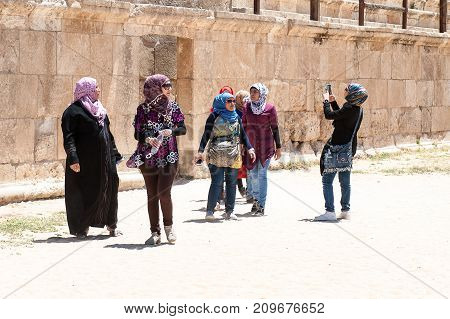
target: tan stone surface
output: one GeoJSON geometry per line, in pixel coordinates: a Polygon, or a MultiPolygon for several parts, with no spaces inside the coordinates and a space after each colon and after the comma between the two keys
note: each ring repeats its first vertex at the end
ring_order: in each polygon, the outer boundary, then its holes
{"type": "Polygon", "coordinates": [[[138,78],[132,78],[121,76],[116,76],[112,77],[108,77],[102,78],[102,84],[101,88],[102,92],[102,102],[109,112],[113,115],[120,115],[135,114],[136,109],[140,102],[139,97],[140,92],[142,89],[139,85],[138,78]]]}
{"type": "Polygon", "coordinates": [[[37,116],[40,117],[48,116],[55,117],[61,117],[63,112],[72,101],[73,99],[73,95],[72,76],[49,76],[43,75],[38,77],[37,105],[38,109],[37,116]]]}
{"type": "Polygon", "coordinates": [[[63,32],[57,34],[57,71],[58,75],[85,75],[91,73],[91,59],[90,55],[91,49],[90,37],[88,34],[76,33],[67,33],[63,32]]]}
{"type": "Polygon", "coordinates": [[[285,114],[285,126],[290,132],[290,139],[293,141],[303,142],[318,139],[320,135],[320,120],[317,114],[312,112],[289,112],[285,114]]]}
{"type": "Polygon", "coordinates": [[[391,134],[402,133],[400,134],[416,133],[420,134],[422,130],[422,111],[417,107],[413,108],[393,108],[389,110],[390,112],[389,116],[390,122],[389,131],[391,134]]]}
{"type": "Polygon", "coordinates": [[[48,162],[32,164],[27,163],[18,165],[16,169],[16,180],[34,180],[39,179],[58,178],[62,178],[64,175],[64,168],[61,162],[48,162]]]}
{"type": "Polygon", "coordinates": [[[56,33],[51,33],[35,31],[20,31],[20,72],[24,74],[42,74],[51,75],[56,74],[56,33]]]}
{"type": "Polygon", "coordinates": [[[15,180],[15,168],[13,165],[9,164],[0,164],[0,183],[3,182],[10,182],[15,180]]]}
{"type": "Polygon", "coordinates": [[[90,34],[90,44],[91,42],[90,50],[91,70],[92,74],[102,75],[111,74],[113,69],[113,38],[111,35],[97,34],[90,34]]]}
{"type": "Polygon", "coordinates": [[[18,69],[19,61],[19,53],[20,49],[19,40],[19,30],[0,30],[0,43],[3,43],[0,47],[0,73],[17,73],[18,69]]]}
{"type": "Polygon", "coordinates": [[[140,38],[136,37],[113,36],[113,74],[123,76],[138,76],[139,72],[138,68],[139,64],[135,57],[139,56],[139,46],[140,38]]]}
{"type": "Polygon", "coordinates": [[[431,115],[432,121],[431,128],[432,132],[437,132],[448,131],[448,125],[450,122],[450,107],[435,107],[433,108],[432,109],[431,115]]]}
{"type": "Polygon", "coordinates": [[[35,162],[44,161],[52,161],[57,159],[57,120],[56,118],[43,118],[35,121],[35,162]]]}
{"type": "Polygon", "coordinates": [[[434,104],[435,98],[434,85],[434,81],[417,81],[416,94],[416,98],[417,100],[416,105],[419,106],[427,107],[435,105],[434,104]]]}
{"type": "Polygon", "coordinates": [[[12,163],[19,163],[34,162],[35,133],[35,125],[34,120],[26,119],[19,119],[16,123],[15,130],[13,130],[13,135],[15,138],[14,152],[11,156],[12,163]]]}
{"type": "Polygon", "coordinates": [[[406,99],[405,92],[406,88],[405,85],[405,81],[401,80],[388,80],[388,106],[391,107],[401,107],[406,106],[406,99]]]}

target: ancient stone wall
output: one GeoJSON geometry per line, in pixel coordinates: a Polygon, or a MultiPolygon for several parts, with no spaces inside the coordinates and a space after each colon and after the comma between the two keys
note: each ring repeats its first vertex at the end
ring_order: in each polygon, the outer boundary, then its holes
{"type": "MultiPolygon", "coordinates": [[[[60,115],[71,101],[74,84],[80,77],[89,75],[97,78],[102,91],[101,100],[108,110],[119,149],[125,155],[130,155],[135,147],[132,124],[136,108],[141,100],[142,80],[151,72],[167,73],[176,82],[176,97],[186,115],[188,134],[178,139],[181,152],[181,172],[186,175],[200,175],[191,165],[213,97],[222,85],[230,85],[236,90],[246,88],[256,81],[262,81],[270,88],[269,100],[277,105],[285,153],[315,156],[331,133],[332,126],[322,115],[321,94],[325,83],[332,83],[339,102],[343,101],[342,91],[348,81],[359,81],[367,87],[370,97],[365,106],[365,118],[359,135],[361,149],[416,142],[421,139],[442,139],[450,130],[450,100],[448,96],[450,71],[450,47],[447,34],[373,26],[360,27],[329,22],[317,22],[289,17],[261,16],[231,12],[132,4],[120,1],[85,0],[77,2],[64,1],[66,6],[35,4],[28,1],[0,1],[0,137],[0,179],[2,183],[62,176],[65,157],[60,127],[60,115]]],[[[121,163],[121,171],[129,170],[121,163]]]]}

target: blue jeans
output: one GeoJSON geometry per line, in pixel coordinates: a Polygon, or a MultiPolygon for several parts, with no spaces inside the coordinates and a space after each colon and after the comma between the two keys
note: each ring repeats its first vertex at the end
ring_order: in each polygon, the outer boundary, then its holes
{"type": "Polygon", "coordinates": [[[237,181],[238,169],[231,168],[227,167],[218,167],[214,165],[210,164],[208,166],[210,171],[211,177],[211,183],[208,196],[207,208],[207,212],[210,213],[214,212],[214,209],[219,199],[223,184],[224,179],[225,177],[226,186],[225,211],[229,213],[233,212],[235,204],[236,192],[236,185],[237,181]]]}
{"type": "MultiPolygon", "coordinates": [[[[325,202],[325,207],[326,211],[333,212],[335,211],[334,204],[333,183],[336,173],[327,173],[322,176],[323,191],[325,202]]],[[[350,181],[350,171],[346,171],[344,172],[339,172],[338,174],[341,190],[341,211],[350,211],[350,194],[351,190],[350,181]]]]}
{"type": "Polygon", "coordinates": [[[267,172],[270,162],[269,158],[265,163],[264,168],[259,161],[253,169],[248,171],[248,175],[250,176],[251,190],[252,196],[257,200],[261,207],[265,208],[265,204],[267,195],[267,185],[268,187],[267,179],[267,172]]]}
{"type": "Polygon", "coordinates": [[[247,176],[246,180],[247,186],[247,196],[255,197],[254,196],[252,190],[252,184],[250,175],[250,171],[247,171],[247,176]]]}

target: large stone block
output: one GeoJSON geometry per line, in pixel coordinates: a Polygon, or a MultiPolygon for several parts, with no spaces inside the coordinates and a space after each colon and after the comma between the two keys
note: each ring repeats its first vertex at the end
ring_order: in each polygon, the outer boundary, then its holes
{"type": "Polygon", "coordinates": [[[20,72],[24,74],[42,74],[51,75],[56,73],[56,33],[33,31],[20,31],[20,72]]]}
{"type": "Polygon", "coordinates": [[[1,112],[0,118],[33,118],[37,116],[37,99],[36,99],[38,87],[38,76],[32,75],[0,75],[0,103],[9,107],[8,112],[1,112]]]}
{"type": "Polygon", "coordinates": [[[193,81],[192,98],[192,107],[190,111],[185,113],[196,114],[200,114],[209,113],[212,107],[213,99],[219,92],[220,88],[224,86],[224,85],[228,85],[233,87],[233,83],[231,83],[226,80],[218,79],[214,80],[206,79],[197,79],[193,81]]]}
{"type": "Polygon", "coordinates": [[[68,19],[66,18],[62,20],[62,32],[74,33],[95,34],[103,34],[103,21],[96,21],[87,17],[82,19],[68,19]]]}
{"type": "Polygon", "coordinates": [[[409,45],[397,44],[392,46],[392,61],[395,61],[392,64],[392,79],[417,79],[419,75],[418,64],[418,51],[416,47],[409,45]]]}
{"type": "Polygon", "coordinates": [[[16,171],[16,181],[25,180],[39,180],[53,178],[64,178],[64,168],[63,164],[59,161],[55,161],[53,162],[45,162],[33,164],[31,163],[25,163],[17,166],[16,171]]]}
{"type": "MultiPolygon", "coordinates": [[[[187,113],[195,112],[195,110],[193,110],[194,105],[193,100],[193,94],[194,80],[188,79],[179,79],[177,82],[177,101],[183,109],[182,110],[187,113]]],[[[204,112],[204,108],[201,108],[200,112],[204,112]]]]}
{"type": "Polygon", "coordinates": [[[176,69],[178,79],[194,79],[194,41],[191,39],[181,38],[177,38],[177,53],[176,60],[177,64],[176,69]]]}
{"type": "Polygon", "coordinates": [[[135,114],[137,108],[140,102],[139,98],[142,88],[139,84],[139,79],[136,77],[113,76],[115,77],[108,77],[102,78],[102,83],[101,87],[102,93],[102,102],[110,114],[117,115],[126,115],[135,114]]]}
{"type": "Polygon", "coordinates": [[[35,162],[57,160],[57,128],[56,126],[57,122],[56,118],[42,118],[35,121],[35,151],[34,149],[35,156],[35,162]]]}
{"type": "Polygon", "coordinates": [[[90,54],[91,50],[90,36],[88,34],[76,33],[66,33],[58,33],[57,38],[57,71],[58,75],[86,75],[91,74],[91,66],[92,66],[90,54]]]}
{"type": "Polygon", "coordinates": [[[14,182],[15,178],[15,168],[13,165],[9,164],[0,164],[0,183],[10,182],[14,182]]]}
{"type": "Polygon", "coordinates": [[[30,162],[34,161],[35,134],[35,125],[34,120],[28,119],[18,119],[15,126],[13,133],[15,137],[15,143],[14,150],[11,156],[12,162],[17,163],[21,163],[30,162]]]}
{"type": "Polygon", "coordinates": [[[380,55],[380,77],[383,79],[391,79],[392,77],[392,53],[390,52],[382,52],[380,55]]]}
{"type": "MultiPolygon", "coordinates": [[[[235,43],[231,43],[234,47],[232,51],[228,52],[229,58],[228,62],[229,62],[228,66],[232,72],[232,78],[242,79],[250,77],[256,78],[257,69],[259,66],[258,61],[255,60],[256,54],[256,45],[253,43],[239,43],[238,45],[235,43]]],[[[214,63],[223,63],[215,58],[214,58],[214,63]]]]}
{"type": "Polygon", "coordinates": [[[0,51],[0,73],[17,73],[19,69],[19,47],[20,49],[19,40],[19,31],[15,30],[0,30],[0,44],[1,42],[0,51]]]}
{"type": "Polygon", "coordinates": [[[272,103],[276,106],[277,110],[282,111],[290,110],[289,89],[289,83],[284,81],[276,80],[271,80],[265,84],[269,90],[269,94],[267,97],[268,102],[272,103]]]}
{"type": "Polygon", "coordinates": [[[16,130],[15,129],[17,122],[17,120],[13,119],[0,119],[0,136],[2,137],[2,141],[0,144],[0,163],[10,163],[14,157],[15,149],[15,134],[16,130]]]}
{"type": "Polygon", "coordinates": [[[373,79],[369,80],[369,84],[366,88],[368,91],[369,97],[366,103],[368,103],[371,108],[386,108],[388,105],[388,81],[383,79],[373,79]]]}
{"type": "Polygon", "coordinates": [[[314,140],[320,137],[320,121],[319,117],[316,113],[312,112],[285,112],[285,130],[288,130],[290,133],[290,141],[302,142],[314,140]]]}
{"type": "Polygon", "coordinates": [[[40,117],[48,116],[53,117],[61,117],[63,112],[72,101],[73,99],[73,95],[72,76],[47,76],[43,75],[38,77],[37,102],[37,107],[38,109],[37,116],[40,117]]]}
{"type": "Polygon", "coordinates": [[[449,95],[450,89],[450,80],[440,80],[438,81],[434,81],[435,85],[435,106],[450,106],[450,93],[449,95]]]}
{"type": "Polygon", "coordinates": [[[419,52],[419,63],[420,75],[420,79],[425,80],[432,80],[436,79],[437,75],[438,63],[437,48],[433,48],[424,46],[426,47],[420,47],[419,52]]]}
{"type": "Polygon", "coordinates": [[[429,107],[434,105],[435,98],[434,85],[434,81],[417,81],[416,86],[416,94],[417,106],[429,107]]]}
{"type": "Polygon", "coordinates": [[[376,51],[364,51],[362,50],[358,52],[359,66],[359,74],[360,78],[376,78],[376,79],[380,78],[381,72],[381,56],[380,52],[376,51]]]}
{"type": "Polygon", "coordinates": [[[256,67],[256,78],[261,79],[268,79],[272,78],[275,73],[275,51],[273,45],[269,44],[263,44],[257,43],[255,49],[255,62],[258,67],[256,67]]]}
{"type": "Polygon", "coordinates": [[[134,114],[132,115],[118,115],[111,119],[111,124],[110,128],[111,132],[114,136],[116,145],[119,151],[123,155],[130,155],[136,150],[137,142],[134,137],[134,129],[133,124],[134,118],[134,114]]]}
{"type": "Polygon", "coordinates": [[[450,107],[433,107],[432,110],[431,116],[432,120],[431,129],[432,132],[445,132],[450,131],[450,107]]]}
{"type": "Polygon", "coordinates": [[[389,115],[387,109],[371,109],[366,111],[364,115],[365,119],[362,121],[367,123],[366,129],[368,133],[364,136],[386,136],[389,129],[389,115]],[[366,120],[367,117],[370,121],[368,123],[366,120]]]}
{"type": "Polygon", "coordinates": [[[422,129],[422,111],[417,107],[413,108],[394,108],[389,110],[390,114],[390,122],[389,131],[384,133],[395,134],[399,133],[404,134],[408,134],[421,133],[422,129]]]}
{"type": "Polygon", "coordinates": [[[422,122],[421,120],[422,133],[431,133],[432,119],[431,113],[432,115],[432,109],[434,109],[430,107],[428,108],[423,107],[425,108],[421,108],[422,112],[422,122]]]}
{"type": "Polygon", "coordinates": [[[401,107],[406,106],[406,98],[405,93],[406,89],[405,85],[405,81],[401,80],[388,80],[388,99],[389,107],[401,107]]]}
{"type": "MultiPolygon", "coordinates": [[[[202,41],[196,40],[194,43],[193,64],[193,75],[195,79],[200,79],[204,78],[211,79],[217,76],[213,74],[214,68],[214,50],[215,44],[211,41],[202,41]]],[[[183,57],[178,57],[178,63],[182,63],[183,57]]],[[[182,71],[182,74],[186,74],[186,71],[182,71]]]]}
{"type": "Polygon", "coordinates": [[[90,41],[91,45],[90,48],[90,52],[91,70],[92,74],[102,75],[106,74],[111,75],[113,68],[113,37],[110,35],[94,34],[90,34],[90,41]]]}
{"type": "MultiPolygon", "coordinates": [[[[308,110],[307,103],[307,82],[305,79],[304,81],[296,82],[291,82],[289,86],[289,111],[304,111],[308,110]]],[[[314,111],[314,109],[312,109],[308,111],[314,111]]]]}
{"type": "Polygon", "coordinates": [[[405,91],[406,89],[405,96],[406,100],[404,105],[410,107],[414,107],[418,106],[417,101],[417,84],[415,80],[406,80],[405,83],[405,91]]]}
{"type": "Polygon", "coordinates": [[[168,36],[166,37],[161,37],[159,45],[155,45],[155,73],[164,74],[172,79],[177,79],[177,41],[176,37],[168,36]]]}
{"type": "MultiPolygon", "coordinates": [[[[138,71],[139,63],[136,57],[139,57],[139,51],[141,39],[139,37],[119,36],[113,36],[113,74],[121,76],[139,76],[139,69],[138,71]]],[[[155,70],[157,73],[159,71],[155,70]]]]}
{"type": "Polygon", "coordinates": [[[288,80],[293,80],[298,78],[299,70],[298,72],[299,60],[299,48],[295,46],[282,45],[276,52],[275,57],[275,77],[288,80]]]}

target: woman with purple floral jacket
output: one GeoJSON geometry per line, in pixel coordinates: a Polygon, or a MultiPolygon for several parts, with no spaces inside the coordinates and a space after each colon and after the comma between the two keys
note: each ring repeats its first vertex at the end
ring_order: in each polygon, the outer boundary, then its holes
{"type": "Polygon", "coordinates": [[[137,149],[128,162],[126,166],[139,168],[144,178],[147,191],[148,203],[148,211],[150,222],[151,236],[145,243],[151,245],[161,244],[161,231],[159,223],[159,204],[160,202],[163,216],[164,229],[169,243],[174,245],[176,238],[173,229],[173,208],[171,196],[172,185],[177,172],[179,156],[177,146],[176,136],[187,134],[184,122],[184,115],[176,102],[170,99],[170,94],[172,87],[170,80],[166,75],[156,74],[147,78],[144,84],[144,90],[145,102],[138,106],[134,124],[135,132],[134,136],[138,141],[137,149]]]}

